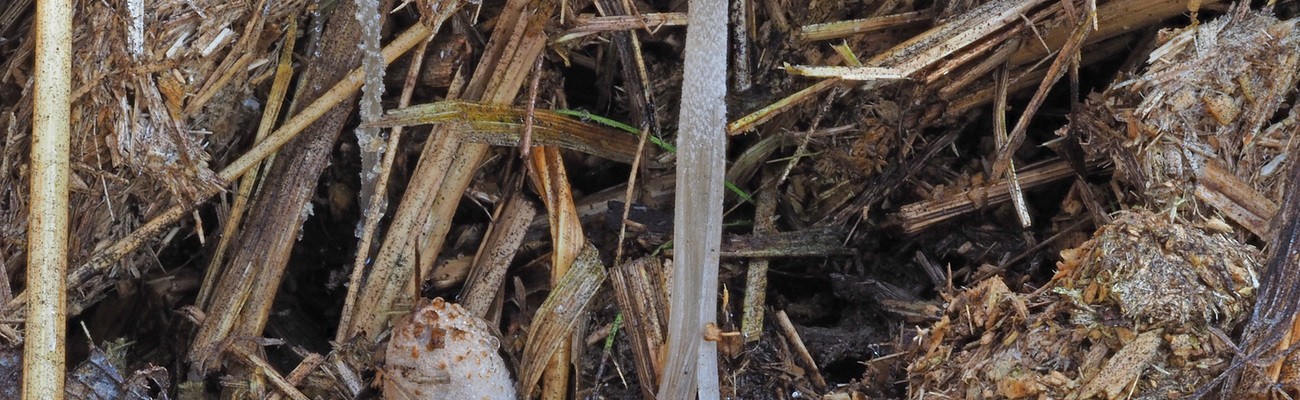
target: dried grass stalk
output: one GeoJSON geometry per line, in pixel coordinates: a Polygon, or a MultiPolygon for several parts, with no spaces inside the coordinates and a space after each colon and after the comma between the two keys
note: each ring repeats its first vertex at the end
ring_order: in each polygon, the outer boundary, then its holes
{"type": "MultiPolygon", "coordinates": [[[[342,338],[363,335],[372,340],[380,335],[403,292],[418,266],[426,277],[442,249],[455,210],[476,169],[487,154],[488,145],[465,143],[448,132],[435,130],[431,135],[439,142],[437,146],[427,147],[421,158],[421,164],[430,163],[429,173],[437,176],[421,178],[425,190],[416,190],[414,184],[408,188],[370,273],[362,287],[355,307],[344,311],[354,318],[348,326],[340,329],[342,338]],[[412,200],[419,197],[427,198],[430,203],[412,200]],[[417,247],[421,249],[419,258],[415,257],[417,247]]],[[[506,5],[481,61],[461,96],[466,100],[498,104],[511,103],[519,91],[533,62],[545,46],[544,28],[556,6],[548,0],[536,5],[520,0],[511,0],[506,5]]],[[[437,129],[451,130],[456,127],[443,125],[437,129]]]]}
{"type": "Polygon", "coordinates": [[[612,269],[610,278],[620,309],[624,312],[636,367],[637,377],[642,384],[640,392],[644,398],[653,398],[664,362],[662,349],[665,342],[668,303],[663,269],[663,265],[658,258],[653,256],[632,260],[612,269]]]}
{"type": "Polygon", "coordinates": [[[68,261],[70,105],[71,101],[72,7],[71,0],[43,1],[38,4],[36,15],[36,75],[31,162],[31,206],[29,210],[27,284],[32,300],[28,305],[24,346],[22,395],[26,399],[63,399],[65,384],[66,286],[65,278],[68,261]]]}
{"type": "MultiPolygon", "coordinates": [[[[380,127],[395,127],[434,123],[453,122],[459,124],[457,132],[437,133],[458,135],[460,140],[503,146],[513,146],[521,141],[523,121],[529,114],[521,108],[498,105],[475,103],[457,100],[446,100],[433,103],[417,105],[390,111],[374,123],[380,127]]],[[[533,120],[531,140],[534,145],[562,147],[620,162],[631,163],[635,156],[637,145],[636,138],[622,131],[601,125],[577,120],[549,110],[535,110],[532,115],[533,120]]],[[[541,190],[545,187],[534,182],[541,190]]]]}
{"type": "MultiPolygon", "coordinates": [[[[75,314],[99,299],[118,277],[103,275],[107,270],[119,261],[134,253],[138,249],[185,216],[195,207],[197,203],[183,203],[165,209],[121,239],[96,251],[88,257],[86,261],[71,271],[68,276],[69,286],[79,289],[69,294],[70,313],[75,314]]],[[[234,180],[272,154],[330,109],[332,105],[353,94],[360,88],[362,72],[358,69],[353,71],[323,95],[285,123],[262,142],[252,148],[220,172],[217,176],[227,182],[234,180]]],[[[386,63],[390,63],[429,35],[432,27],[418,23],[391,41],[382,51],[386,63]]],[[[23,291],[7,304],[6,309],[11,316],[20,317],[28,296],[23,291]]],[[[219,192],[219,187],[204,191],[200,197],[209,197],[219,192]]]]}
{"type": "MultiPolygon", "coordinates": [[[[547,146],[538,149],[529,156],[531,165],[529,176],[547,208],[552,241],[551,284],[558,286],[587,243],[577,212],[567,175],[559,149],[547,146]]],[[[571,342],[568,337],[562,337],[548,344],[557,348],[548,363],[543,379],[543,399],[562,399],[567,396],[570,366],[571,342]]],[[[523,221],[523,229],[529,221],[523,221]]],[[[543,342],[536,345],[548,345],[543,342]]]]}
{"type": "Polygon", "coordinates": [[[490,314],[492,304],[500,292],[508,268],[524,238],[528,225],[536,214],[536,208],[520,195],[515,195],[506,201],[495,217],[489,233],[479,248],[462,292],[461,304],[470,314],[483,317],[490,314]]]}
{"type": "MultiPolygon", "coordinates": [[[[228,263],[228,271],[219,278],[205,321],[199,328],[187,358],[199,372],[207,372],[221,360],[224,349],[230,346],[245,347],[248,343],[229,338],[254,337],[261,334],[269,317],[271,306],[278,291],[294,244],[305,220],[310,215],[307,211],[319,176],[329,159],[330,153],[354,105],[350,96],[333,105],[299,137],[287,144],[270,168],[249,214],[249,224],[241,233],[228,263]]],[[[324,51],[314,53],[300,83],[305,89],[299,92],[304,102],[317,100],[326,94],[325,85],[343,78],[361,63],[361,54],[350,47],[360,39],[362,27],[354,15],[358,7],[355,1],[342,2],[329,17],[326,28],[318,44],[324,51]]]]}
{"type": "MultiPolygon", "coordinates": [[[[225,257],[226,249],[236,238],[249,200],[253,194],[253,188],[258,180],[260,165],[241,177],[237,191],[231,206],[229,215],[222,225],[222,234],[204,276],[196,302],[199,307],[206,307],[225,257]]],[[[254,143],[258,143],[273,130],[288,91],[288,86],[293,76],[292,59],[297,33],[297,22],[290,23],[281,46],[281,52],[277,65],[275,76],[260,123],[254,137],[254,143]]]]}
{"type": "Polygon", "coordinates": [[[596,248],[588,244],[583,248],[567,274],[562,278],[538,309],[526,339],[519,372],[519,392],[529,397],[558,347],[557,342],[566,342],[579,318],[583,316],[587,305],[606,278],[606,273],[596,248]]]}
{"type": "Polygon", "coordinates": [[[657,398],[682,399],[698,396],[701,400],[717,399],[719,395],[716,343],[704,340],[705,324],[714,323],[717,310],[718,271],[721,234],[726,138],[727,29],[726,2],[706,0],[690,0],[690,27],[687,32],[683,87],[680,109],[680,125],[677,138],[677,191],[674,206],[674,247],[675,251],[671,301],[667,339],[668,355],[657,398]]]}

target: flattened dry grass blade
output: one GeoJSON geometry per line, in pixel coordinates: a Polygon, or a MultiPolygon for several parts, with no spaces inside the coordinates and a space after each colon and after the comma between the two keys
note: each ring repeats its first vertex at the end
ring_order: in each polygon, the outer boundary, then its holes
{"type": "MultiPolygon", "coordinates": [[[[374,123],[379,127],[391,127],[450,122],[459,123],[463,128],[456,132],[463,140],[501,146],[514,146],[519,143],[527,112],[521,108],[504,105],[494,105],[455,100],[450,100],[418,105],[391,111],[374,123]]],[[[533,145],[554,146],[574,150],[630,164],[634,158],[637,145],[636,138],[622,131],[598,124],[583,122],[549,110],[534,110],[532,140],[533,145]]]]}

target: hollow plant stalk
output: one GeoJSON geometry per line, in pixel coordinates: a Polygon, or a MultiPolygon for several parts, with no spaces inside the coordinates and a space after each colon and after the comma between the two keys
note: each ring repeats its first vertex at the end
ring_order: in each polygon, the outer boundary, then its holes
{"type": "Polygon", "coordinates": [[[28,242],[27,285],[31,301],[27,303],[26,336],[24,353],[22,395],[24,399],[63,399],[65,370],[66,284],[68,229],[68,196],[72,11],[70,0],[42,0],[37,2],[36,19],[34,109],[31,154],[31,176],[28,242]]]}

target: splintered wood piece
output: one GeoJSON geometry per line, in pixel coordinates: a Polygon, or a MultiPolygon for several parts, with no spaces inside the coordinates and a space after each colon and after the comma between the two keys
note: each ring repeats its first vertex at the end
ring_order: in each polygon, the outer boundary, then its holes
{"type": "MultiPolygon", "coordinates": [[[[969,112],[974,109],[985,105],[993,101],[996,88],[992,83],[973,87],[965,87],[952,91],[953,94],[943,97],[953,99],[944,111],[945,118],[951,119],[969,112]]],[[[1130,52],[1129,41],[1124,38],[1118,38],[1094,45],[1083,52],[1081,65],[1088,65],[1108,58],[1117,54],[1130,52]]],[[[1040,83],[1046,75],[1045,69],[1036,69],[1025,71],[1023,65],[1012,73],[1012,81],[1008,91],[1015,93],[1032,87],[1040,83]]]]}
{"type": "Polygon", "coordinates": [[[645,398],[653,398],[664,362],[661,351],[665,343],[668,301],[663,278],[663,266],[658,257],[651,256],[630,261],[614,268],[610,272],[611,285],[613,289],[620,309],[625,315],[626,330],[631,343],[638,381],[642,382],[641,393],[645,398]]]}
{"type": "Polygon", "coordinates": [[[687,14],[683,12],[665,12],[663,13],[644,13],[637,15],[623,15],[593,16],[588,14],[580,15],[576,18],[574,27],[560,34],[552,43],[561,43],[598,33],[616,31],[627,31],[641,29],[657,30],[659,28],[669,26],[685,26],[687,22],[687,14]]]}
{"type": "Polygon", "coordinates": [[[488,315],[491,306],[502,287],[507,269],[521,245],[530,222],[536,214],[536,210],[529,202],[517,194],[507,201],[498,212],[487,236],[479,248],[462,292],[460,304],[471,314],[481,317],[488,315]]]}
{"type": "MultiPolygon", "coordinates": [[[[869,67],[884,67],[894,69],[909,77],[916,72],[943,60],[952,54],[974,43],[986,40],[991,35],[1008,26],[1022,23],[1021,15],[1043,4],[1045,0],[996,0],[984,4],[971,11],[952,18],[946,22],[893,47],[862,63],[869,67]]],[[[748,132],[758,125],[844,81],[829,77],[732,122],[727,125],[727,132],[732,135],[748,132]]]]}
{"type": "Polygon", "coordinates": [[[1206,202],[1232,220],[1261,238],[1269,238],[1272,220],[1279,210],[1278,205],[1262,195],[1248,184],[1237,177],[1212,160],[1204,160],[1201,168],[1197,170],[1197,182],[1195,194],[1198,199],[1206,202]]]}
{"type": "Polygon", "coordinates": [[[942,25],[914,37],[867,61],[863,65],[874,66],[884,66],[902,69],[908,76],[945,58],[969,45],[980,41],[1009,25],[1022,23],[1022,16],[1045,2],[1041,0],[996,0],[984,4],[950,19],[942,25]]]}
{"type": "Polygon", "coordinates": [[[1106,398],[1113,399],[1121,398],[1123,393],[1140,378],[1142,373],[1157,353],[1163,341],[1161,337],[1163,330],[1158,329],[1144,332],[1131,342],[1127,344],[1113,355],[1099,373],[1085,386],[1080,390],[1081,398],[1092,398],[1097,395],[1102,395],[1106,398]]]}
{"type": "Polygon", "coordinates": [[[932,8],[923,10],[869,18],[805,25],[799,29],[799,39],[806,41],[817,41],[841,38],[853,35],[862,34],[928,21],[934,18],[936,14],[932,8]]]}
{"type": "MultiPolygon", "coordinates": [[[[1184,0],[1117,0],[1098,5],[1096,12],[1098,24],[1094,32],[1088,35],[1087,45],[1096,43],[1155,24],[1173,17],[1185,14],[1188,10],[1188,2],[1184,0]]],[[[1044,34],[1043,41],[1047,45],[1024,46],[1012,58],[1012,65],[1020,65],[1036,62],[1062,46],[1070,36],[1074,27],[1067,24],[1062,24],[1044,34]]],[[[1202,7],[1223,2],[1222,0],[1201,0],[1202,7]]]]}
{"type": "MultiPolygon", "coordinates": [[[[765,312],[769,262],[767,259],[756,259],[749,264],[746,276],[745,294],[743,305],[741,329],[742,339],[747,343],[757,342],[762,336],[762,329],[765,312]]],[[[777,229],[775,224],[776,214],[777,193],[775,180],[769,169],[765,174],[763,183],[756,206],[754,225],[754,234],[759,235],[764,235],[776,233],[777,229]]]]}
{"type": "MultiPolygon", "coordinates": [[[[1066,23],[1057,23],[1054,28],[1045,31],[1040,42],[1037,38],[1024,45],[1005,46],[990,57],[978,52],[980,64],[970,71],[966,71],[940,89],[942,98],[954,100],[945,111],[945,115],[952,116],[965,114],[975,107],[985,105],[993,99],[994,85],[968,90],[972,81],[985,77],[992,67],[1001,64],[1000,58],[1010,57],[1010,64],[1016,67],[1016,73],[1013,77],[1011,92],[1021,91],[1040,82],[1046,74],[1042,69],[1036,69],[1039,62],[1061,48],[1076,26],[1066,23]],[[1004,54],[1003,50],[1014,51],[1011,55],[1004,54]]],[[[1099,5],[1097,11],[1098,24],[1095,31],[1087,36],[1084,45],[1089,46],[1088,51],[1082,52],[1082,64],[1088,64],[1105,59],[1119,52],[1131,52],[1129,41],[1123,35],[1152,25],[1187,12],[1187,3],[1179,0],[1121,0],[1099,5]]],[[[951,70],[956,67],[948,60],[934,70],[951,70]]],[[[1207,5],[1221,1],[1206,1],[1207,5]]],[[[924,79],[927,83],[935,77],[924,79]]]]}
{"type": "Polygon", "coordinates": [[[810,66],[798,65],[785,67],[787,72],[796,75],[824,78],[836,78],[844,80],[861,81],[882,81],[901,80],[905,78],[903,71],[897,68],[883,67],[847,66],[810,66]]]}
{"type": "Polygon", "coordinates": [[[730,53],[732,58],[731,65],[730,88],[733,93],[739,93],[749,91],[752,86],[751,73],[751,42],[755,35],[756,26],[754,6],[755,0],[739,0],[731,2],[731,9],[729,15],[730,23],[732,28],[731,35],[730,53]]]}
{"type": "Polygon", "coordinates": [[[722,242],[721,257],[738,258],[804,257],[821,257],[847,254],[851,251],[843,246],[842,240],[838,233],[832,231],[810,230],[803,231],[780,232],[739,236],[729,236],[722,242]]]}
{"type": "MultiPolygon", "coordinates": [[[[990,205],[1003,203],[1010,200],[1009,183],[1005,180],[1000,180],[989,185],[970,189],[939,199],[923,201],[902,206],[897,214],[902,220],[902,228],[906,234],[915,234],[942,222],[977,210],[979,205],[990,205]]],[[[1019,174],[1020,182],[1024,190],[1031,190],[1046,184],[1074,176],[1074,172],[1067,162],[1060,160],[1050,160],[1026,166],[1019,174]]],[[[1094,168],[1101,165],[1101,161],[1093,161],[1088,165],[1094,168]]]]}

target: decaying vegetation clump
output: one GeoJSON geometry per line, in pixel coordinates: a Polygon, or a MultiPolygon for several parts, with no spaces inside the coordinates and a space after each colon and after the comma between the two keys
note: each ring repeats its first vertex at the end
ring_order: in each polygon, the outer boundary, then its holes
{"type": "MultiPolygon", "coordinates": [[[[1242,241],[1269,237],[1272,216],[1290,175],[1281,166],[1292,152],[1293,117],[1278,118],[1295,92],[1295,69],[1287,67],[1297,59],[1295,20],[1283,21],[1242,8],[1214,21],[1159,34],[1143,73],[1120,81],[1086,101],[1067,128],[1088,133],[1087,151],[1114,161],[1117,180],[1130,189],[1118,199],[1136,211],[1123,211],[1080,246],[1062,251],[1053,279],[1030,294],[1011,293],[997,277],[957,296],[942,319],[918,337],[920,358],[909,367],[910,391],[915,397],[931,393],[965,397],[1180,398],[1202,393],[1242,355],[1227,333],[1239,332],[1260,281],[1259,249],[1242,241]]],[[[1236,396],[1266,396],[1265,384],[1253,384],[1236,396]]],[[[1253,379],[1278,379],[1256,373],[1253,379]]]]}
{"type": "Polygon", "coordinates": [[[909,398],[937,395],[960,398],[1093,397],[1174,398],[1188,396],[1223,370],[1235,352],[1215,334],[1231,331],[1247,316],[1257,283],[1258,249],[1237,242],[1226,234],[1168,222],[1167,216],[1143,210],[1124,211],[1081,246],[1064,251],[1053,279],[1033,293],[1013,293],[999,277],[990,278],[953,297],[940,321],[920,331],[918,356],[909,368],[909,398]]]}
{"type": "Polygon", "coordinates": [[[1300,59],[1300,36],[1295,19],[1283,21],[1254,11],[1233,14],[1193,27],[1160,32],[1157,45],[1148,57],[1148,66],[1143,74],[1114,83],[1108,90],[1089,99],[1076,122],[1080,130],[1089,132],[1089,151],[1113,160],[1118,178],[1135,189],[1137,197],[1128,201],[1179,214],[1193,214],[1185,218],[1196,222],[1198,215],[1210,217],[1216,212],[1262,238],[1268,238],[1270,216],[1275,213],[1286,183],[1286,161],[1295,145],[1291,137],[1297,112],[1293,100],[1300,59]]]}
{"type": "MultiPolygon", "coordinates": [[[[687,52],[687,1],[470,1],[76,0],[71,150],[69,323],[70,395],[124,397],[416,398],[493,390],[501,398],[643,398],[683,388],[665,363],[692,357],[676,350],[670,288],[687,250],[673,232],[721,229],[717,321],[699,329],[718,352],[717,384],[700,398],[1178,398],[1211,394],[1252,398],[1300,394],[1296,274],[1296,148],[1300,46],[1296,4],[1116,0],[1094,1],[730,1],[728,51],[687,52]],[[683,66],[692,56],[728,62],[725,180],[716,187],[673,187],[678,164],[714,162],[676,153],[684,95],[683,66]],[[721,225],[675,215],[675,200],[725,192],[721,225]]],[[[0,272],[0,375],[19,374],[24,315],[32,127],[32,1],[0,4],[0,272]]],[[[14,379],[0,393],[17,394],[14,379]]]]}

